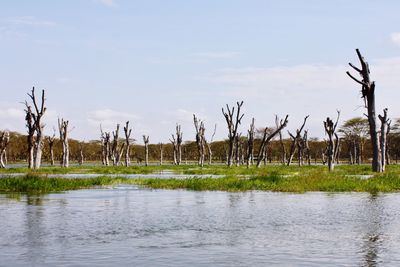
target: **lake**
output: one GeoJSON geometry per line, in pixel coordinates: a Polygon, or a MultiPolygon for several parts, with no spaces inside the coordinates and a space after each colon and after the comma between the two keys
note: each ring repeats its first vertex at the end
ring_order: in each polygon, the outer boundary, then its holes
{"type": "Polygon", "coordinates": [[[257,191],[242,193],[216,192],[196,192],[184,190],[153,190],[124,185],[106,188],[74,191],[40,196],[12,195],[0,194],[0,266],[400,266],[400,194],[381,194],[376,196],[366,193],[310,193],[300,194],[261,192],[257,191]]]}

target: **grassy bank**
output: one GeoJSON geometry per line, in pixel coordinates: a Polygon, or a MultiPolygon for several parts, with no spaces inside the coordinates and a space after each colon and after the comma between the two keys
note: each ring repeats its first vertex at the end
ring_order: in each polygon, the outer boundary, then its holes
{"type": "Polygon", "coordinates": [[[357,177],[325,173],[322,175],[317,173],[305,175],[284,176],[276,173],[265,176],[247,178],[243,178],[230,176],[219,179],[206,178],[178,179],[137,179],[134,183],[150,188],[165,189],[185,189],[199,191],[208,190],[212,191],[214,190],[235,192],[242,191],[256,190],[280,192],[294,192],[301,193],[309,191],[338,192],[368,192],[372,193],[383,192],[396,192],[400,191],[400,178],[399,174],[393,173],[389,173],[381,175],[376,175],[369,179],[364,179],[357,177]]]}
{"type": "Polygon", "coordinates": [[[264,191],[291,192],[323,191],[328,192],[400,192],[400,166],[394,165],[389,166],[385,174],[373,174],[369,165],[351,166],[347,165],[337,166],[334,172],[329,173],[326,166],[289,166],[272,165],[260,168],[235,167],[231,168],[224,166],[207,166],[202,168],[183,165],[185,166],[156,166],[110,167],[96,166],[72,167],[67,169],[58,167],[46,167],[31,173],[27,168],[7,169],[1,172],[20,172],[27,174],[23,177],[9,177],[0,179],[0,192],[45,193],[96,187],[96,186],[116,184],[137,184],[148,188],[167,189],[208,190],[233,191],[264,190],[264,191]],[[131,179],[116,177],[107,177],[107,174],[140,174],[159,172],[165,170],[186,174],[214,174],[225,175],[221,178],[216,179],[210,178],[171,179],[151,179],[145,178],[131,179]],[[105,174],[101,177],[80,179],[68,178],[46,178],[45,174],[74,173],[90,173],[105,174]],[[373,175],[371,179],[363,179],[362,175],[373,175]]]}
{"type": "Polygon", "coordinates": [[[16,192],[32,194],[39,194],[55,192],[60,192],[70,190],[75,190],[87,188],[92,188],[98,186],[109,185],[113,184],[126,183],[127,179],[121,178],[100,177],[83,179],[73,178],[48,178],[43,176],[33,175],[30,174],[22,177],[9,177],[0,179],[0,192],[7,193],[12,192],[16,192]]]}

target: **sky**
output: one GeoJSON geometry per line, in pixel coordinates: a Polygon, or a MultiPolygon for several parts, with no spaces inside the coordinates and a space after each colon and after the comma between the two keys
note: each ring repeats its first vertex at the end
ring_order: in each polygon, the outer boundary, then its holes
{"type": "Polygon", "coordinates": [[[0,128],[25,133],[24,110],[23,102],[28,99],[27,94],[34,85],[37,90],[45,89],[47,110],[43,119],[46,125],[46,133],[51,135],[59,117],[70,121],[72,138],[89,141],[100,137],[100,123],[105,131],[112,131],[117,123],[124,124],[128,119],[133,127],[133,137],[141,143],[143,134],[150,135],[150,143],[167,142],[177,123],[182,124],[183,140],[194,140],[193,113],[205,121],[207,139],[211,136],[213,127],[217,124],[216,140],[226,138],[228,131],[220,108],[243,100],[244,117],[240,130],[244,136],[253,116],[259,128],[274,125],[275,115],[290,115],[287,130],[293,131],[301,125],[304,116],[310,115],[306,128],[312,137],[324,138],[323,120],[328,116],[335,117],[337,109],[341,110],[341,121],[365,114],[359,86],[344,73],[349,69],[348,62],[359,65],[354,48],[359,48],[370,65],[372,79],[376,81],[376,99],[378,112],[387,107],[391,118],[400,117],[400,16],[400,1],[356,0],[352,1],[288,0],[275,1],[265,0],[167,0],[59,0],[1,0],[0,6],[0,128]]]}

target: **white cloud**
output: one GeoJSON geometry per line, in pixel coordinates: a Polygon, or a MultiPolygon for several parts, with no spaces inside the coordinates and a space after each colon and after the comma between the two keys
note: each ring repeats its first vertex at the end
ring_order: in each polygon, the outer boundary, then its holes
{"type": "Polygon", "coordinates": [[[113,129],[117,123],[124,123],[127,121],[137,120],[140,119],[139,116],[130,113],[117,111],[109,109],[103,109],[101,110],[97,110],[89,112],[88,117],[88,122],[93,126],[99,127],[100,123],[105,129],[113,129]]]}
{"type": "Polygon", "coordinates": [[[392,42],[395,44],[400,46],[400,32],[393,32],[395,33],[391,33],[390,37],[392,42]]]}
{"type": "MultiPolygon", "coordinates": [[[[258,122],[268,121],[272,114],[289,114],[289,130],[295,129],[305,115],[310,114],[310,120],[308,124],[311,136],[323,136],[322,120],[328,115],[335,116],[335,109],[342,109],[342,120],[356,116],[360,116],[364,111],[360,93],[361,87],[350,79],[345,72],[349,69],[357,78],[357,74],[349,66],[343,65],[302,64],[304,65],[266,67],[225,68],[214,72],[202,79],[212,83],[214,87],[220,88],[217,93],[226,98],[228,102],[234,100],[244,100],[247,114],[255,114],[258,118],[258,122]]],[[[377,110],[379,114],[384,107],[388,107],[391,118],[400,116],[400,107],[397,103],[398,96],[397,89],[400,82],[400,57],[375,60],[370,60],[371,77],[377,83],[376,92],[377,110]]],[[[355,56],[351,61],[356,65],[360,65],[355,56]]]]}
{"type": "Polygon", "coordinates": [[[104,5],[111,7],[116,7],[117,5],[116,1],[114,0],[100,0],[96,1],[104,5]]]}
{"type": "Polygon", "coordinates": [[[55,26],[56,24],[55,22],[47,20],[40,19],[33,16],[21,16],[19,17],[12,17],[7,19],[7,21],[11,24],[17,25],[36,26],[55,26]]]}
{"type": "Polygon", "coordinates": [[[208,59],[231,59],[237,57],[239,54],[239,52],[227,51],[223,51],[219,52],[203,52],[192,54],[196,57],[208,59]]]}

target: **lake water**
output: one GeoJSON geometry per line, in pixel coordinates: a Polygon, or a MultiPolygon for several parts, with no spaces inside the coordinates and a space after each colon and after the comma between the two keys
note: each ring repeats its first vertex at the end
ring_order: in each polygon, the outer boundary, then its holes
{"type": "Polygon", "coordinates": [[[361,193],[330,194],[320,193],[295,194],[262,192],[231,193],[223,192],[195,192],[183,190],[153,190],[121,185],[104,189],[81,190],[35,197],[0,195],[0,266],[400,266],[400,194],[384,194],[377,196],[361,193]]]}

